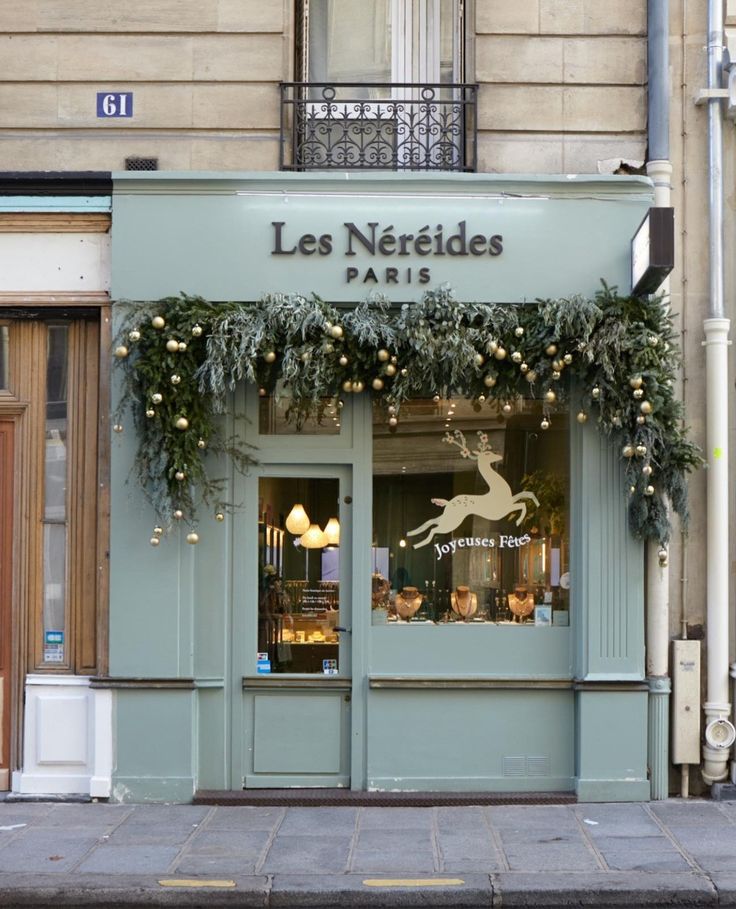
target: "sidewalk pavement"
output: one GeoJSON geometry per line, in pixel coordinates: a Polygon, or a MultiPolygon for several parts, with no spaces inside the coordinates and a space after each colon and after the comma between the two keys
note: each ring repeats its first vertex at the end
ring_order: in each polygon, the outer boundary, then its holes
{"type": "Polygon", "coordinates": [[[67,907],[204,906],[320,907],[622,907],[736,906],[736,803],[675,799],[647,804],[580,804],[525,806],[404,808],[400,807],[231,807],[0,802],[0,906],[67,907]]]}

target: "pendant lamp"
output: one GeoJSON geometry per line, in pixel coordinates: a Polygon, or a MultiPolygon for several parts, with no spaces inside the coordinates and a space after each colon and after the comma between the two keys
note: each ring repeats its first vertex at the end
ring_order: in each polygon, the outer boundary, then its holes
{"type": "Polygon", "coordinates": [[[327,541],[327,545],[335,546],[339,546],[340,540],[340,525],[337,517],[331,517],[328,521],[325,527],[324,532],[327,541]]]}
{"type": "Polygon", "coordinates": [[[321,529],[318,524],[314,523],[309,525],[308,529],[304,532],[300,538],[300,542],[303,547],[307,549],[311,549],[324,548],[327,544],[327,540],[325,534],[321,529]]]}
{"type": "Polygon", "coordinates": [[[302,503],[296,503],[292,508],[285,522],[287,530],[294,535],[301,535],[308,531],[310,527],[310,521],[302,503]]]}

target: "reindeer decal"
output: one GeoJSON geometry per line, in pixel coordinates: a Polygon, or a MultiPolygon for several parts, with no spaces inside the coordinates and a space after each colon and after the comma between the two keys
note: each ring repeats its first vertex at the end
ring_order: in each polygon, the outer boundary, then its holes
{"type": "Polygon", "coordinates": [[[461,431],[455,430],[453,434],[445,433],[444,441],[459,447],[463,458],[469,458],[478,462],[478,470],[490,489],[487,493],[480,495],[460,494],[449,500],[434,498],[432,503],[443,508],[442,513],[408,532],[406,536],[415,536],[429,530],[427,537],[414,544],[415,550],[430,542],[437,533],[450,533],[459,527],[463,520],[470,514],[494,521],[516,512],[520,512],[515,524],[520,525],[526,515],[527,508],[526,499],[530,500],[539,508],[539,501],[532,491],[523,491],[513,495],[507,482],[490,466],[501,460],[501,456],[490,449],[487,433],[478,430],[479,446],[475,451],[471,452],[461,431]]]}

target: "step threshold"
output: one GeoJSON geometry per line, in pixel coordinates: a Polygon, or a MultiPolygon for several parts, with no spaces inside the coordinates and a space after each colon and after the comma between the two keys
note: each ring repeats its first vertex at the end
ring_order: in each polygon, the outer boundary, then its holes
{"type": "Polygon", "coordinates": [[[362,791],[339,788],[294,788],[282,789],[271,788],[239,790],[197,790],[193,800],[193,804],[227,806],[274,806],[297,807],[309,806],[406,807],[436,807],[510,805],[547,805],[574,804],[578,800],[573,792],[502,792],[362,791]]]}

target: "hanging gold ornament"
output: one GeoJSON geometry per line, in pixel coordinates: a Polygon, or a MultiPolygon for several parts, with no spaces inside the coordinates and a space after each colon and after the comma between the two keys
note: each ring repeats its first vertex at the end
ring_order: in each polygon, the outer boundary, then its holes
{"type": "Polygon", "coordinates": [[[197,443],[197,447],[200,449],[205,449],[207,444],[205,439],[204,438],[200,438],[197,443]]]}
{"type": "Polygon", "coordinates": [[[548,419],[547,418],[543,418],[540,424],[540,426],[542,430],[546,430],[550,427],[550,423],[548,419]]]}
{"type": "Polygon", "coordinates": [[[505,402],[502,406],[502,411],[506,414],[510,414],[512,411],[512,406],[509,402],[505,402]]]}
{"type": "Polygon", "coordinates": [[[521,326],[517,326],[514,331],[515,336],[518,337],[522,337],[524,334],[524,328],[521,326]]]}
{"type": "Polygon", "coordinates": [[[548,356],[552,357],[556,355],[558,351],[558,348],[556,344],[552,343],[546,347],[545,351],[548,356]]]}
{"type": "Polygon", "coordinates": [[[387,408],[387,412],[390,414],[395,414],[397,411],[395,405],[389,405],[387,408]]]}
{"type": "Polygon", "coordinates": [[[180,352],[184,352],[187,350],[187,346],[186,342],[181,341],[178,345],[178,351],[180,352]]]}
{"type": "Polygon", "coordinates": [[[561,359],[555,359],[552,363],[552,367],[554,371],[561,372],[564,368],[564,361],[561,359]]]}
{"type": "Polygon", "coordinates": [[[398,422],[398,418],[395,416],[391,416],[388,421],[389,425],[393,427],[397,426],[398,422]]]}
{"type": "Polygon", "coordinates": [[[514,351],[511,355],[511,359],[514,363],[518,364],[523,361],[523,357],[522,353],[518,351],[514,351]]]}
{"type": "Polygon", "coordinates": [[[400,371],[401,376],[404,377],[408,376],[408,369],[406,368],[402,368],[400,371]]]}
{"type": "Polygon", "coordinates": [[[489,354],[494,355],[498,349],[499,345],[495,340],[491,340],[487,342],[486,348],[489,354]]]}
{"type": "Polygon", "coordinates": [[[654,494],[655,490],[653,486],[651,485],[647,485],[644,491],[644,494],[648,496],[652,496],[654,494]]]}
{"type": "Polygon", "coordinates": [[[576,418],[578,423],[582,424],[587,422],[588,417],[587,413],[583,411],[579,411],[576,418]]]}
{"type": "Polygon", "coordinates": [[[353,392],[358,393],[363,392],[364,388],[364,382],[360,380],[353,381],[353,392]]]}
{"type": "Polygon", "coordinates": [[[573,362],[573,358],[572,354],[568,353],[566,353],[563,358],[563,362],[567,365],[569,365],[573,362]]]}
{"type": "Polygon", "coordinates": [[[342,390],[348,393],[353,392],[353,383],[349,380],[345,380],[342,384],[342,390]]]}
{"type": "Polygon", "coordinates": [[[159,315],[155,315],[157,316],[152,317],[151,322],[153,328],[160,330],[165,327],[165,321],[163,317],[159,315]]]}
{"type": "Polygon", "coordinates": [[[652,404],[648,401],[642,401],[640,405],[640,409],[642,413],[646,415],[651,414],[653,408],[652,404]]]}
{"type": "Polygon", "coordinates": [[[266,352],[264,356],[264,361],[269,364],[275,362],[276,358],[276,353],[272,350],[266,352]]]}
{"type": "Polygon", "coordinates": [[[192,531],[187,534],[186,539],[187,543],[193,545],[197,544],[199,541],[199,535],[195,532],[192,531]]]}
{"type": "Polygon", "coordinates": [[[164,531],[162,527],[157,525],[153,529],[153,531],[154,535],[158,536],[162,536],[164,531]]]}
{"type": "Polygon", "coordinates": [[[499,360],[502,360],[506,358],[507,352],[503,347],[499,346],[494,353],[494,357],[499,360]]]}
{"type": "Polygon", "coordinates": [[[441,399],[439,395],[435,394],[433,397],[433,401],[435,404],[440,402],[441,399]]]}
{"type": "Polygon", "coordinates": [[[651,476],[653,472],[653,467],[649,464],[645,464],[642,469],[642,472],[644,476],[651,476]]]}
{"type": "Polygon", "coordinates": [[[179,348],[178,341],[172,338],[166,342],[166,348],[168,352],[177,352],[179,348]]]}
{"type": "Polygon", "coordinates": [[[379,362],[386,362],[390,359],[390,355],[388,350],[384,349],[379,349],[377,353],[377,358],[379,362]]]}
{"type": "Polygon", "coordinates": [[[485,361],[485,357],[480,353],[476,353],[474,357],[474,361],[475,365],[479,367],[483,365],[485,361]]]}
{"type": "Polygon", "coordinates": [[[640,389],[643,383],[643,379],[642,376],[638,375],[630,378],[629,383],[632,389],[640,389]]]}
{"type": "Polygon", "coordinates": [[[128,337],[131,342],[137,342],[141,336],[140,332],[137,328],[133,328],[129,333],[128,337]]]}
{"type": "Polygon", "coordinates": [[[486,387],[491,388],[495,386],[497,382],[497,378],[493,375],[486,375],[483,380],[486,387]]]}
{"type": "Polygon", "coordinates": [[[151,399],[152,403],[156,404],[160,404],[162,402],[163,398],[161,394],[159,393],[154,393],[151,395],[151,399]]]}
{"type": "Polygon", "coordinates": [[[203,331],[202,327],[198,324],[195,324],[192,328],[191,332],[194,337],[199,337],[202,335],[203,331]]]}
{"type": "Polygon", "coordinates": [[[347,366],[349,361],[348,359],[345,355],[341,355],[339,359],[339,365],[343,367],[347,366]]]}
{"type": "Polygon", "coordinates": [[[180,431],[184,431],[188,429],[189,425],[189,420],[185,417],[181,416],[176,419],[175,424],[176,428],[180,430],[180,431]]]}
{"type": "Polygon", "coordinates": [[[648,338],[647,342],[649,346],[654,348],[654,347],[658,346],[659,342],[659,338],[655,335],[650,335],[648,338]]]}
{"type": "Polygon", "coordinates": [[[394,376],[397,370],[395,365],[391,363],[387,363],[385,367],[385,371],[386,375],[390,376],[394,376]]]}
{"type": "Polygon", "coordinates": [[[258,392],[260,397],[266,397],[268,393],[267,392],[266,388],[262,387],[260,387],[258,392]]]}
{"type": "Polygon", "coordinates": [[[633,397],[638,400],[642,399],[644,395],[644,390],[640,388],[636,388],[633,392],[633,397]]]}
{"type": "Polygon", "coordinates": [[[147,408],[145,412],[146,417],[150,419],[154,417],[155,415],[155,410],[151,408],[147,408]]]}
{"type": "Polygon", "coordinates": [[[478,400],[480,403],[484,403],[486,399],[485,395],[482,394],[478,396],[478,400]]]}
{"type": "Polygon", "coordinates": [[[225,516],[223,512],[216,512],[215,515],[215,520],[219,522],[223,522],[225,520],[225,516]]]}
{"type": "Polygon", "coordinates": [[[156,547],[160,545],[160,538],[156,536],[154,536],[150,538],[150,545],[154,547],[156,547]]]}
{"type": "Polygon", "coordinates": [[[114,432],[118,433],[122,433],[123,431],[123,426],[117,423],[113,425],[113,428],[114,432]]]}
{"type": "Polygon", "coordinates": [[[383,390],[384,386],[384,381],[379,377],[377,377],[372,380],[372,388],[377,391],[383,390]]]}
{"type": "Polygon", "coordinates": [[[184,480],[185,478],[185,473],[182,471],[176,471],[175,475],[175,479],[180,482],[184,480]]]}
{"type": "Polygon", "coordinates": [[[526,373],[525,377],[527,382],[531,384],[535,382],[537,378],[537,374],[535,370],[530,369],[528,373],[526,373]]]}
{"type": "Polygon", "coordinates": [[[591,391],[591,395],[594,400],[599,400],[601,392],[599,387],[598,386],[594,386],[591,391]]]}
{"type": "Polygon", "coordinates": [[[551,375],[551,377],[554,381],[558,381],[561,377],[561,373],[558,371],[553,371],[551,375]]]}
{"type": "Polygon", "coordinates": [[[623,447],[622,452],[623,456],[627,458],[632,458],[635,453],[635,449],[633,445],[628,444],[623,447]]]}
{"type": "Polygon", "coordinates": [[[641,457],[645,456],[647,452],[647,448],[644,444],[640,444],[636,446],[636,454],[641,457]]]}
{"type": "Polygon", "coordinates": [[[636,421],[638,425],[642,425],[646,423],[646,418],[645,416],[641,414],[637,416],[636,421]]]}
{"type": "Polygon", "coordinates": [[[181,383],[181,377],[177,374],[173,374],[170,379],[172,385],[177,385],[181,383]]]}
{"type": "Polygon", "coordinates": [[[344,333],[343,328],[339,325],[332,325],[330,329],[330,333],[333,338],[337,339],[342,338],[344,333]]]}
{"type": "Polygon", "coordinates": [[[548,389],[545,393],[544,398],[547,403],[554,403],[557,398],[556,393],[552,389],[548,389]]]}
{"type": "Polygon", "coordinates": [[[129,352],[127,347],[125,345],[121,345],[116,348],[114,353],[116,357],[121,359],[127,357],[129,352]]]}
{"type": "Polygon", "coordinates": [[[174,518],[178,519],[176,520],[180,520],[183,518],[183,514],[182,510],[178,509],[176,509],[173,513],[174,518]]]}

